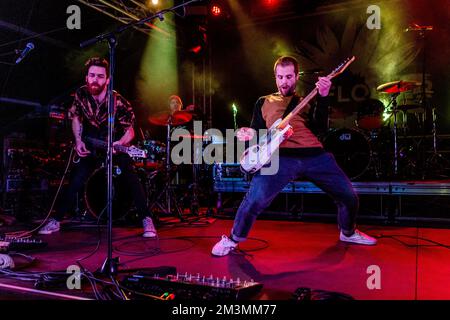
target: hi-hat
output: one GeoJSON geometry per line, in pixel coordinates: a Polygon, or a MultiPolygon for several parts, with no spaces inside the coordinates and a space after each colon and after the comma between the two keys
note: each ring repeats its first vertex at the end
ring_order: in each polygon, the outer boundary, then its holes
{"type": "Polygon", "coordinates": [[[409,91],[420,86],[420,83],[413,81],[405,81],[399,80],[401,81],[396,81],[383,84],[377,87],[377,91],[388,93],[398,93],[402,92],[409,91]]]}
{"type": "Polygon", "coordinates": [[[169,124],[173,126],[176,126],[184,124],[188,122],[192,119],[192,114],[188,112],[184,111],[177,111],[172,114],[168,112],[160,112],[158,113],[154,116],[149,116],[148,121],[152,124],[162,126],[167,126],[165,125],[169,124]]]}

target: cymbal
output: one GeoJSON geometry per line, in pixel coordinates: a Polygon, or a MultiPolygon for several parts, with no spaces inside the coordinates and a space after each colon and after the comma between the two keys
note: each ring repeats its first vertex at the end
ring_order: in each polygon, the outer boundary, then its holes
{"type": "Polygon", "coordinates": [[[413,89],[420,86],[420,83],[413,81],[405,81],[399,80],[401,81],[396,81],[383,84],[377,87],[377,91],[379,91],[387,93],[398,93],[412,90],[413,89]]]}
{"type": "Polygon", "coordinates": [[[149,116],[148,121],[152,124],[156,125],[165,126],[169,124],[173,126],[177,126],[188,122],[192,119],[192,114],[188,112],[182,111],[177,111],[172,114],[168,112],[160,112],[158,113],[154,116],[149,116]]]}

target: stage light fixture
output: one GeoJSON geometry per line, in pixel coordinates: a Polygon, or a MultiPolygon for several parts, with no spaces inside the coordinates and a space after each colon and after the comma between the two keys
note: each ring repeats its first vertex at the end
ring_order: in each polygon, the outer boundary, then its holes
{"type": "Polygon", "coordinates": [[[217,17],[221,15],[222,13],[222,9],[219,5],[215,4],[211,6],[211,13],[212,15],[217,17]]]}

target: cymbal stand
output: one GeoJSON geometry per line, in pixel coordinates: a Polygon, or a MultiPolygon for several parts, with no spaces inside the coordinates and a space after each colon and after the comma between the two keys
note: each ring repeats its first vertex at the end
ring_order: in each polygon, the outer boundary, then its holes
{"type": "MultiPolygon", "coordinates": [[[[432,170],[434,170],[435,173],[441,171],[448,170],[448,166],[450,165],[450,161],[445,158],[438,152],[437,147],[437,125],[436,127],[437,118],[434,105],[431,109],[432,113],[432,128],[433,150],[432,155],[428,157],[425,163],[425,168],[424,172],[423,177],[432,170]]],[[[443,175],[441,176],[447,177],[447,175],[443,175]]]]}
{"type": "Polygon", "coordinates": [[[398,136],[397,119],[397,115],[398,111],[396,98],[398,97],[399,93],[393,93],[391,97],[392,101],[394,120],[394,130],[393,128],[394,134],[394,176],[397,176],[398,172],[398,136]]]}
{"type": "Polygon", "coordinates": [[[191,192],[192,192],[191,204],[190,208],[191,210],[191,214],[196,215],[200,214],[199,213],[198,188],[198,167],[199,165],[197,164],[201,158],[202,154],[202,147],[194,138],[194,147],[193,170],[192,174],[193,182],[191,186],[192,188],[191,192]]]}
{"type": "Polygon", "coordinates": [[[165,170],[164,187],[159,194],[154,202],[150,205],[150,212],[157,206],[161,209],[163,213],[170,214],[172,213],[172,208],[173,208],[181,221],[185,220],[182,216],[182,211],[179,206],[177,201],[176,196],[173,190],[171,182],[171,174],[170,151],[170,140],[172,118],[170,115],[167,124],[166,150],[166,163],[165,170]],[[160,200],[164,197],[163,201],[160,200]]]}

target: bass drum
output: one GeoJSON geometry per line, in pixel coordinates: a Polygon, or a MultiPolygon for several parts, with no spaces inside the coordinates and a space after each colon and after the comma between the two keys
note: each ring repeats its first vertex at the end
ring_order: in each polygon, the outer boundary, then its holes
{"type": "MultiPolygon", "coordinates": [[[[106,220],[107,218],[106,206],[107,202],[107,179],[106,168],[102,167],[94,171],[88,179],[85,186],[84,199],[88,211],[97,219],[101,216],[102,220],[106,220]]],[[[132,203],[132,196],[128,188],[126,188],[120,180],[120,175],[113,175],[113,201],[112,206],[113,220],[119,220],[125,217],[130,210],[132,203]]]]}
{"type": "Polygon", "coordinates": [[[338,164],[351,180],[354,180],[360,177],[368,170],[372,156],[372,152],[369,139],[361,131],[345,128],[337,129],[330,132],[324,138],[323,143],[325,150],[333,154],[338,164]]]}

